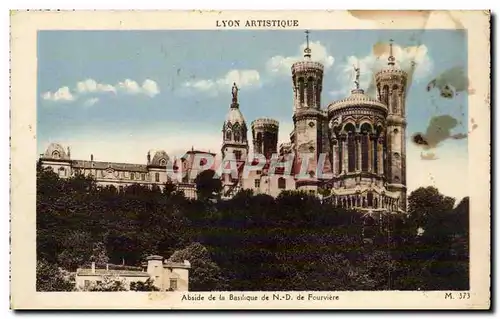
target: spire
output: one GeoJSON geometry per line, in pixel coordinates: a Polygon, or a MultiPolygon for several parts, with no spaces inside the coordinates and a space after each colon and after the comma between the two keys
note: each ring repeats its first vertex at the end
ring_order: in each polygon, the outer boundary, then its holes
{"type": "Polygon", "coordinates": [[[239,104],[238,103],[238,92],[239,90],[236,84],[237,83],[233,83],[232,92],[232,101],[231,108],[238,108],[239,104]]]}
{"type": "Polygon", "coordinates": [[[390,43],[389,46],[390,46],[389,50],[388,65],[393,66],[395,65],[395,57],[393,55],[393,39],[390,39],[390,43]]]}
{"type": "Polygon", "coordinates": [[[306,48],[304,50],[304,57],[310,59],[311,57],[311,49],[309,47],[309,35],[310,31],[308,30],[305,31],[306,37],[306,48]]]}

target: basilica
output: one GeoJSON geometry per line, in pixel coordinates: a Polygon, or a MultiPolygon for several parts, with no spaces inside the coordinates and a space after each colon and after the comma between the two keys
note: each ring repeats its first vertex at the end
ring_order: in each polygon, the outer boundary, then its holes
{"type": "MultiPolygon", "coordinates": [[[[386,67],[375,74],[376,98],[369,97],[359,85],[359,68],[355,68],[354,87],[348,97],[323,105],[321,99],[323,85],[324,65],[313,60],[307,31],[307,43],[302,60],[295,62],[291,68],[293,103],[293,127],[289,142],[278,144],[279,122],[269,118],[259,118],[252,121],[249,127],[239,106],[237,83],[233,85],[231,103],[222,127],[222,137],[221,154],[223,159],[230,158],[238,169],[238,174],[219,174],[223,187],[222,198],[230,198],[243,189],[249,189],[256,193],[278,196],[283,190],[299,190],[314,194],[340,207],[361,209],[370,212],[385,212],[398,213],[406,211],[406,155],[405,136],[406,132],[405,105],[408,74],[397,65],[390,44],[390,52],[386,67]],[[265,159],[265,163],[258,169],[243,175],[244,167],[254,160],[256,154],[265,159]],[[292,159],[289,169],[284,165],[273,167],[273,162],[284,162],[286,158],[292,159]],[[250,151],[248,128],[251,128],[252,155],[250,151]]],[[[146,155],[146,164],[132,164],[94,161],[93,156],[88,160],[72,160],[69,151],[58,144],[51,144],[40,159],[43,167],[50,167],[62,177],[68,177],[78,173],[94,176],[99,184],[121,187],[133,184],[156,185],[161,186],[171,179],[168,171],[180,168],[186,173],[180,180],[173,180],[189,199],[197,197],[195,179],[200,170],[199,155],[214,156],[217,154],[198,151],[193,148],[180,158],[172,159],[163,151],[146,155]]]]}

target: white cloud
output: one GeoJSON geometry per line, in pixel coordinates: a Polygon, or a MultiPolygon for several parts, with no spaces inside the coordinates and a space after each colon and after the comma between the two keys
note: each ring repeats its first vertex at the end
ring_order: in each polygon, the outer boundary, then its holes
{"type": "Polygon", "coordinates": [[[220,92],[226,90],[229,92],[234,82],[240,88],[244,88],[257,87],[261,85],[260,76],[259,72],[255,70],[231,70],[222,77],[217,79],[205,79],[194,81],[189,81],[184,83],[184,87],[198,91],[205,92],[216,95],[220,92]]]}
{"type": "Polygon", "coordinates": [[[111,92],[116,93],[116,88],[113,86],[109,84],[99,83],[92,79],[86,79],[86,80],[78,82],[76,86],[76,91],[79,93],[85,93],[104,92],[111,92]]]}
{"type": "Polygon", "coordinates": [[[129,94],[143,94],[152,97],[160,93],[159,88],[156,82],[147,78],[143,83],[141,87],[136,81],[130,79],[126,79],[123,81],[118,83],[117,86],[118,89],[129,94]]]}
{"type": "MultiPolygon", "coordinates": [[[[93,79],[90,78],[77,82],[73,90],[70,90],[68,86],[60,87],[55,93],[49,92],[42,93],[42,99],[58,102],[56,101],[73,101],[82,96],[89,95],[93,95],[101,93],[113,93],[117,95],[118,91],[130,94],[142,94],[151,97],[151,98],[160,93],[159,85],[154,81],[150,79],[146,79],[141,86],[136,81],[129,79],[119,82],[114,86],[110,84],[100,83],[93,79]]],[[[99,99],[92,99],[92,98],[83,103],[86,105],[94,105],[99,99]]]]}
{"type": "Polygon", "coordinates": [[[42,94],[42,98],[45,100],[48,100],[56,102],[61,101],[71,101],[75,100],[76,97],[72,94],[68,86],[59,88],[56,92],[53,93],[49,91],[42,94]]]}
{"type": "Polygon", "coordinates": [[[143,83],[142,88],[145,94],[151,96],[149,97],[153,97],[156,95],[160,93],[159,88],[156,82],[152,80],[148,79],[146,79],[143,83]]]}
{"type": "Polygon", "coordinates": [[[92,106],[96,104],[99,100],[99,98],[94,98],[96,97],[92,98],[91,98],[85,101],[84,104],[86,106],[92,106]]]}
{"type": "MultiPolygon", "coordinates": [[[[306,43],[304,43],[300,46],[299,53],[295,56],[289,56],[285,57],[280,55],[271,57],[266,64],[266,68],[268,72],[274,75],[280,75],[291,76],[291,68],[292,64],[298,61],[303,59],[303,51],[306,47],[306,43]]],[[[319,62],[324,65],[325,69],[330,69],[333,65],[335,60],[333,56],[329,55],[326,48],[318,41],[314,42],[310,42],[309,46],[311,50],[311,60],[319,62]]]]}
{"type": "MultiPolygon", "coordinates": [[[[389,48],[388,44],[378,43],[373,48],[372,54],[363,57],[349,56],[341,67],[341,71],[339,75],[339,79],[341,83],[341,89],[329,92],[334,97],[349,95],[349,92],[354,86],[353,82],[354,78],[354,66],[360,67],[360,87],[366,91],[373,91],[373,75],[387,65],[389,54],[389,48]]],[[[433,67],[433,63],[428,54],[428,50],[425,45],[404,47],[393,45],[393,54],[396,59],[396,65],[400,67],[410,75],[412,81],[418,81],[429,75],[433,67]]]]}

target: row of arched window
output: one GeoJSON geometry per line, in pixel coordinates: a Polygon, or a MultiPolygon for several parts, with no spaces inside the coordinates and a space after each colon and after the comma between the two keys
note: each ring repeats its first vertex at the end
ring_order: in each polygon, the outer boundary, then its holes
{"type": "Polygon", "coordinates": [[[378,145],[378,135],[376,135],[374,139],[371,139],[369,133],[372,132],[371,126],[367,123],[363,124],[361,128],[361,133],[357,133],[353,124],[349,123],[345,125],[344,129],[348,134],[347,136],[346,145],[347,154],[344,154],[345,151],[343,145],[337,146],[337,154],[333,155],[338,157],[338,173],[342,172],[344,169],[348,172],[354,172],[358,170],[365,172],[384,173],[379,171],[379,157],[383,154],[379,154],[378,145]],[[347,163],[347,167],[343,167],[344,163],[344,155],[347,155],[347,163]]]}
{"type": "Polygon", "coordinates": [[[388,85],[385,85],[379,93],[380,95],[380,101],[386,105],[391,108],[392,113],[396,113],[396,114],[400,112],[399,107],[399,94],[398,85],[395,84],[392,89],[392,94],[390,94],[389,87],[388,85]]]}
{"type": "Polygon", "coordinates": [[[232,129],[228,129],[225,133],[225,139],[227,140],[239,142],[244,142],[246,141],[246,137],[244,133],[243,135],[242,133],[239,129],[235,129],[231,130],[232,129]]]}
{"type": "Polygon", "coordinates": [[[375,209],[382,208],[388,208],[394,211],[398,209],[399,203],[399,199],[393,199],[388,197],[384,197],[375,195],[371,192],[367,192],[366,195],[358,195],[340,196],[332,198],[334,206],[345,208],[371,208],[375,209]]]}
{"type": "Polygon", "coordinates": [[[312,77],[308,77],[306,82],[302,76],[298,80],[298,98],[301,104],[305,103],[306,98],[307,96],[307,101],[309,105],[318,105],[320,101],[319,100],[320,93],[321,89],[321,79],[316,80],[312,77]],[[317,100],[315,100],[315,96],[317,100]]]}

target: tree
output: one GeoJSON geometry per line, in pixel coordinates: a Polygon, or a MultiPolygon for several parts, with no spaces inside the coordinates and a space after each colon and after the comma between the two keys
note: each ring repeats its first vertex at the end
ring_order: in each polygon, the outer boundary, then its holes
{"type": "Polygon", "coordinates": [[[58,262],[63,268],[72,271],[74,271],[88,261],[92,255],[93,252],[92,247],[92,238],[91,234],[87,232],[82,230],[83,231],[71,231],[64,236],[62,242],[60,243],[62,247],[62,251],[57,255],[58,262]]]}
{"type": "Polygon", "coordinates": [[[189,271],[189,290],[194,291],[210,291],[225,290],[225,282],[221,270],[217,264],[213,262],[207,249],[199,243],[195,242],[184,249],[174,252],[168,260],[172,262],[184,262],[184,260],[190,261],[191,267],[189,271]]]}
{"type": "Polygon", "coordinates": [[[135,282],[131,282],[130,286],[130,290],[133,291],[159,291],[159,287],[158,289],[154,284],[152,279],[150,278],[148,278],[145,282],[139,281],[135,282]]]}
{"type": "Polygon", "coordinates": [[[109,258],[107,255],[106,247],[105,247],[104,243],[100,242],[96,242],[98,243],[95,243],[93,249],[92,254],[89,259],[97,264],[105,264],[109,262],[109,258]]]}
{"type": "Polygon", "coordinates": [[[195,181],[197,189],[198,199],[209,199],[218,198],[222,189],[222,184],[220,178],[217,177],[215,170],[205,170],[200,173],[196,176],[195,181]]]}
{"type": "Polygon", "coordinates": [[[110,275],[102,276],[102,280],[98,282],[94,282],[86,287],[79,287],[82,291],[101,292],[110,292],[123,291],[127,291],[126,285],[124,281],[115,276],[110,275]]]}
{"type": "Polygon", "coordinates": [[[76,285],[72,282],[70,277],[65,275],[56,265],[48,263],[48,262],[42,259],[37,261],[36,272],[36,291],[72,291],[76,285]]]}

